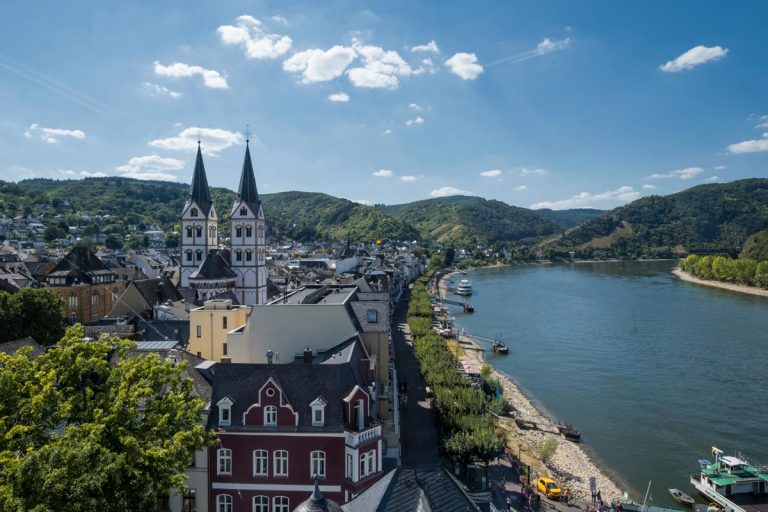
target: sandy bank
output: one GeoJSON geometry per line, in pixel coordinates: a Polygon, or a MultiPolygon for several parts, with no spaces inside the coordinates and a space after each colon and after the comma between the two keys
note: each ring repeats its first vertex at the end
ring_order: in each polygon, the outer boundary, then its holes
{"type": "Polygon", "coordinates": [[[736,292],[750,294],[768,298],[768,290],[749,286],[711,280],[706,280],[695,277],[677,268],[670,272],[682,280],[689,282],[706,286],[718,288],[736,292]]]}

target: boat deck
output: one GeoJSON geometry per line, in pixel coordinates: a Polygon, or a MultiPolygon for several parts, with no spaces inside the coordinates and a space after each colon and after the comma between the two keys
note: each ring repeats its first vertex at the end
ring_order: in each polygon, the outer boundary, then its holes
{"type": "Polygon", "coordinates": [[[768,495],[739,494],[739,495],[732,496],[728,499],[747,512],[764,512],[768,511],[768,495]]]}

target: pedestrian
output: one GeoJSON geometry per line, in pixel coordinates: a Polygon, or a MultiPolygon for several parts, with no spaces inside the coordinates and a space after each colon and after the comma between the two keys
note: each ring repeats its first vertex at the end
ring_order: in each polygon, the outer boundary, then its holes
{"type": "Polygon", "coordinates": [[[596,491],[594,489],[591,491],[592,503],[595,504],[596,502],[596,491]]]}
{"type": "Polygon", "coordinates": [[[512,500],[510,495],[508,495],[507,494],[506,499],[507,510],[510,511],[512,510],[512,500]]]}
{"type": "Polygon", "coordinates": [[[599,489],[596,494],[596,500],[602,502],[601,493],[599,489]]]}

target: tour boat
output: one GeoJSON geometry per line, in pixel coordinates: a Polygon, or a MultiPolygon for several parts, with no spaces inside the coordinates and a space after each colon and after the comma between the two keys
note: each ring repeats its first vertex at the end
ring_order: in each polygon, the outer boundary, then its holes
{"type": "Polygon", "coordinates": [[[472,295],[472,285],[470,279],[462,279],[459,284],[456,290],[456,295],[468,296],[472,295]]]}
{"type": "Polygon", "coordinates": [[[695,500],[680,490],[675,488],[668,489],[671,496],[677,501],[684,505],[688,506],[693,507],[695,503],[695,500]]]}
{"type": "Polygon", "coordinates": [[[699,473],[690,477],[690,483],[697,491],[709,499],[723,507],[724,512],[755,512],[768,510],[768,465],[754,465],[749,463],[741,456],[721,456],[722,450],[713,447],[712,452],[715,457],[715,463],[703,459],[699,460],[700,468],[699,473]]]}

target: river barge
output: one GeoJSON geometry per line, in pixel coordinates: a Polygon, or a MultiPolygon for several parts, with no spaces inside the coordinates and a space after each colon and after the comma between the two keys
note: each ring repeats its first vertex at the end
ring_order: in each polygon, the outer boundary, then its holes
{"type": "Polygon", "coordinates": [[[720,456],[723,452],[714,447],[712,451],[715,456],[714,464],[707,460],[699,460],[700,472],[690,477],[690,483],[697,491],[712,501],[722,506],[725,512],[768,512],[768,465],[751,465],[741,456],[720,456]]]}

